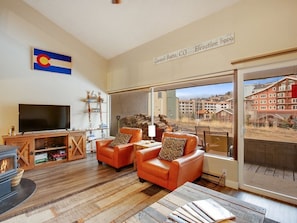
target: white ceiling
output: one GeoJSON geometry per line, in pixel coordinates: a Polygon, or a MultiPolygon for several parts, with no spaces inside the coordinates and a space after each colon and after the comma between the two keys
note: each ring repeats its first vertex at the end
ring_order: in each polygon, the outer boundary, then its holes
{"type": "Polygon", "coordinates": [[[112,58],[129,50],[197,20],[238,2],[239,0],[122,0],[122,4],[111,4],[112,0],[22,0],[48,18],[53,22],[94,50],[100,55],[107,59],[112,58]]]}

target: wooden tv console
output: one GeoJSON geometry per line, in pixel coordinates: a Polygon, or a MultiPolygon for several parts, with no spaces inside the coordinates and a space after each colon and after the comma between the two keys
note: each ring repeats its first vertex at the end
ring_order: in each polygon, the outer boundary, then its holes
{"type": "Polygon", "coordinates": [[[40,166],[49,165],[57,163],[70,161],[85,158],[86,156],[86,136],[85,131],[58,131],[54,132],[49,132],[31,133],[19,134],[15,136],[10,136],[6,135],[2,137],[5,145],[13,145],[18,147],[18,166],[26,170],[31,169],[40,166]]]}

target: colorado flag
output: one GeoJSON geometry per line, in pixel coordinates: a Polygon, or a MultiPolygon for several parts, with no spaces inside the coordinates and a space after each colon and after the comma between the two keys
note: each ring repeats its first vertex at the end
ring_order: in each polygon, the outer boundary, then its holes
{"type": "Polygon", "coordinates": [[[33,51],[33,69],[60,73],[71,75],[71,57],[69,56],[64,55],[51,52],[38,49],[34,48],[33,51]]]}

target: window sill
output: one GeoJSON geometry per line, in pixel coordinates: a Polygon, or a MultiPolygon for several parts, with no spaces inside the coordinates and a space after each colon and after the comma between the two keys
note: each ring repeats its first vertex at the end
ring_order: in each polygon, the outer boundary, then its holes
{"type": "Polygon", "coordinates": [[[228,157],[220,155],[208,153],[204,153],[204,156],[209,157],[215,158],[223,160],[234,161],[234,158],[232,157],[228,157]]]}

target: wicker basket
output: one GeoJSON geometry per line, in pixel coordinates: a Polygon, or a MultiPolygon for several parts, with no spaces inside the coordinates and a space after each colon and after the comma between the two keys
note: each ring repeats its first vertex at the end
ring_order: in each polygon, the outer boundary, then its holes
{"type": "Polygon", "coordinates": [[[19,185],[20,182],[22,178],[24,171],[24,169],[20,168],[18,168],[17,171],[17,175],[11,179],[11,186],[14,187],[18,185],[19,185]]]}

